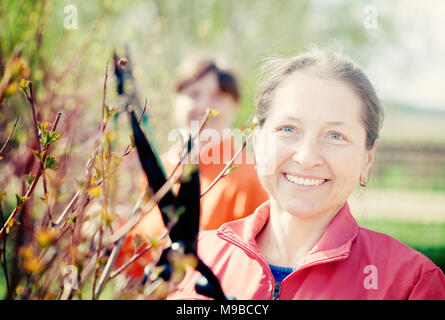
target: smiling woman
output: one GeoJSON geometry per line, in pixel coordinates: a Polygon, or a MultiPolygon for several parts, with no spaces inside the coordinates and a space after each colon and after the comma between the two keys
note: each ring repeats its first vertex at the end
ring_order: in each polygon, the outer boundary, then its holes
{"type": "MultiPolygon", "coordinates": [[[[359,226],[350,212],[347,200],[358,184],[364,188],[379,142],[378,134],[382,120],[382,111],[374,89],[366,76],[354,62],[338,54],[316,49],[291,58],[273,60],[268,65],[268,75],[260,87],[257,102],[256,120],[259,124],[253,139],[258,176],[269,197],[250,217],[227,223],[216,230],[201,233],[198,244],[198,253],[204,262],[210,266],[219,279],[226,294],[242,299],[445,299],[445,278],[441,270],[426,257],[391,237],[359,226]]],[[[190,271],[171,298],[198,298],[194,286],[199,275],[190,271]]]]}

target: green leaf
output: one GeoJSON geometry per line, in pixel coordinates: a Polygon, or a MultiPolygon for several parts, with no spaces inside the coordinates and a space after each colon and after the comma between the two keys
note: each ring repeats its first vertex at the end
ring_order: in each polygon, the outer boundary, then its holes
{"type": "Polygon", "coordinates": [[[209,120],[214,117],[218,115],[220,112],[220,110],[214,109],[208,109],[209,111],[207,119],[209,120]]]}
{"type": "Polygon", "coordinates": [[[109,214],[107,210],[103,210],[100,212],[102,221],[104,222],[106,227],[109,227],[111,224],[117,217],[115,214],[109,214]]]}
{"type": "Polygon", "coordinates": [[[45,204],[48,200],[50,192],[46,192],[48,193],[45,193],[44,197],[40,197],[40,198],[45,204]]]}
{"type": "Polygon", "coordinates": [[[191,177],[194,172],[198,170],[198,165],[194,164],[189,164],[185,166],[184,167],[183,173],[181,181],[186,182],[190,181],[191,177]]]}
{"type": "Polygon", "coordinates": [[[185,206],[181,206],[176,209],[174,218],[176,222],[178,221],[180,217],[186,213],[186,209],[185,206]]]}
{"type": "Polygon", "coordinates": [[[40,142],[44,148],[45,147],[46,147],[52,143],[57,141],[59,139],[60,135],[60,133],[58,132],[47,131],[43,131],[41,135],[40,142]]]}
{"type": "Polygon", "coordinates": [[[150,240],[150,243],[152,250],[158,249],[157,248],[161,243],[161,239],[160,239],[156,237],[152,237],[150,240]]]}
{"type": "Polygon", "coordinates": [[[37,121],[37,127],[39,131],[39,134],[42,134],[43,132],[50,131],[46,129],[49,127],[50,123],[46,121],[43,122],[37,121]]]}
{"type": "Polygon", "coordinates": [[[70,214],[67,220],[67,224],[69,225],[73,225],[76,219],[76,218],[75,214],[71,213],[73,214],[70,214]]]}
{"type": "Polygon", "coordinates": [[[45,158],[45,160],[44,167],[48,169],[57,170],[59,166],[59,162],[53,157],[49,155],[45,158]]]}
{"type": "Polygon", "coordinates": [[[24,196],[20,196],[16,194],[16,203],[17,201],[16,207],[18,207],[28,200],[29,200],[29,197],[24,196]]]}
{"type": "Polygon", "coordinates": [[[238,168],[240,167],[237,165],[233,165],[229,167],[226,171],[224,175],[225,176],[229,174],[233,171],[237,169],[238,168]]]}
{"type": "Polygon", "coordinates": [[[6,197],[7,193],[5,192],[0,192],[0,201],[1,201],[6,197]]]}
{"type": "Polygon", "coordinates": [[[130,145],[131,149],[134,149],[136,147],[135,142],[134,136],[133,134],[129,134],[130,140],[130,145]]]}
{"type": "Polygon", "coordinates": [[[31,151],[39,161],[40,163],[42,158],[42,153],[40,153],[36,150],[31,150],[31,151]]]}
{"type": "Polygon", "coordinates": [[[50,137],[50,143],[54,143],[55,142],[60,138],[60,132],[52,132],[51,130],[50,137]]]}
{"type": "Polygon", "coordinates": [[[6,234],[9,234],[12,228],[15,228],[13,227],[18,226],[22,224],[14,218],[11,218],[8,222],[6,229],[6,234]]]}
{"type": "Polygon", "coordinates": [[[105,105],[105,117],[104,121],[107,122],[109,119],[111,117],[118,112],[122,111],[118,108],[114,108],[110,107],[107,105],[105,105]]]}
{"type": "Polygon", "coordinates": [[[28,185],[31,185],[33,182],[35,178],[35,176],[32,172],[26,175],[25,176],[26,181],[28,185]]]}
{"type": "Polygon", "coordinates": [[[46,121],[42,122],[37,121],[37,127],[39,131],[40,138],[40,142],[43,147],[46,147],[50,144],[57,141],[60,137],[60,133],[58,132],[54,132],[48,129],[50,125],[50,123],[46,121]]]}
{"type": "Polygon", "coordinates": [[[254,131],[257,126],[258,126],[258,122],[256,122],[254,123],[249,126],[242,126],[239,128],[243,133],[246,137],[247,136],[253,131],[254,131]]]}
{"type": "Polygon", "coordinates": [[[101,187],[99,186],[93,186],[88,189],[88,193],[94,197],[96,197],[100,194],[101,190],[101,187]]]}
{"type": "Polygon", "coordinates": [[[30,81],[25,79],[21,79],[18,84],[20,89],[23,93],[26,93],[26,89],[29,87],[30,81]]]}

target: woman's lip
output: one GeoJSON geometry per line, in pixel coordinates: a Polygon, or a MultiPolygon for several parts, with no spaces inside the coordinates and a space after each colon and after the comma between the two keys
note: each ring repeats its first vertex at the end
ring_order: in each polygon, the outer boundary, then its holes
{"type": "Polygon", "coordinates": [[[308,191],[316,189],[324,185],[330,181],[331,180],[325,179],[318,179],[320,180],[324,180],[323,182],[317,185],[300,185],[295,183],[291,181],[286,177],[286,173],[283,173],[282,175],[283,179],[284,179],[295,188],[301,191],[307,190],[308,191]]]}
{"type": "Polygon", "coordinates": [[[288,172],[283,172],[284,175],[288,175],[286,174],[293,176],[306,179],[323,180],[328,180],[330,179],[324,178],[323,178],[312,176],[297,174],[292,173],[288,172]]]}

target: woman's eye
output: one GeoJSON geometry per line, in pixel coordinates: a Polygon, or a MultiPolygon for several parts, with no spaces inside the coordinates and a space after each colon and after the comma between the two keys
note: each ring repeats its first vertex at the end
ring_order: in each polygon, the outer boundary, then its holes
{"type": "Polygon", "coordinates": [[[340,134],[336,133],[332,133],[328,136],[332,139],[335,140],[342,140],[343,138],[340,134]]]}
{"type": "Polygon", "coordinates": [[[281,128],[280,129],[279,131],[287,133],[291,133],[296,131],[295,130],[293,127],[285,126],[281,128]]]}
{"type": "Polygon", "coordinates": [[[327,136],[330,141],[335,142],[341,142],[339,143],[347,142],[347,140],[342,134],[335,132],[331,132],[333,133],[329,133],[328,136],[327,136]]]}

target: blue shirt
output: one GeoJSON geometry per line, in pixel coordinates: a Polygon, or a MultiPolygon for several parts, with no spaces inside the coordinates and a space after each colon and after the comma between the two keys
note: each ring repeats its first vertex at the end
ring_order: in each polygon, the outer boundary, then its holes
{"type": "Polygon", "coordinates": [[[276,266],[271,264],[269,264],[271,270],[276,282],[280,282],[287,276],[295,270],[295,268],[285,267],[276,266]]]}

